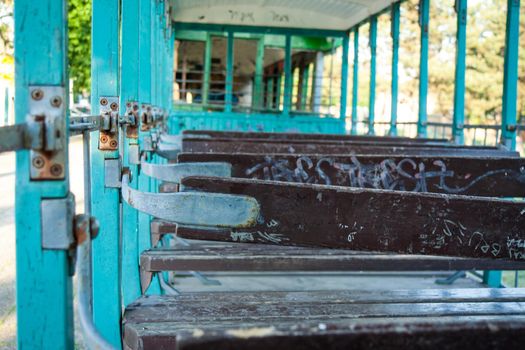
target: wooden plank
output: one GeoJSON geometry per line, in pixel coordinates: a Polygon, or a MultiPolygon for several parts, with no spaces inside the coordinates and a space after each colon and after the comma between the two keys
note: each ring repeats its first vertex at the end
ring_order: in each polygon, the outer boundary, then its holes
{"type": "Polygon", "coordinates": [[[284,153],[295,154],[299,153],[314,154],[344,154],[348,155],[357,154],[388,154],[421,155],[431,156],[442,155],[499,157],[500,156],[520,156],[517,152],[499,150],[487,148],[466,148],[426,146],[416,147],[413,145],[404,145],[368,144],[361,142],[358,143],[317,141],[315,143],[305,140],[299,143],[298,141],[264,140],[241,141],[234,139],[193,139],[185,138],[183,141],[182,151],[196,153],[196,152],[217,153],[257,153],[261,154],[284,153]]]}
{"type": "Polygon", "coordinates": [[[475,342],[480,338],[484,339],[479,348],[492,348],[496,345],[511,344],[515,339],[524,340],[525,318],[524,307],[525,293],[523,289],[462,289],[458,290],[389,290],[285,292],[246,292],[188,293],[178,296],[162,296],[142,297],[127,308],[124,317],[124,340],[126,345],[133,349],[170,348],[192,349],[209,348],[236,348],[251,349],[271,346],[281,348],[283,341],[288,343],[287,349],[302,349],[311,344],[332,344],[339,348],[360,348],[369,349],[381,339],[387,339],[389,348],[404,349],[420,343],[432,348],[436,343],[452,349],[469,336],[475,342]]]}
{"type": "Polygon", "coordinates": [[[395,190],[418,192],[429,192],[484,196],[517,197],[525,197],[525,159],[516,158],[472,157],[445,156],[437,157],[418,156],[380,155],[347,156],[337,155],[237,154],[211,153],[183,153],[178,156],[178,162],[227,162],[232,164],[232,177],[280,181],[395,190]]]}
{"type": "Polygon", "coordinates": [[[419,138],[415,138],[391,136],[352,135],[338,134],[323,134],[301,133],[280,133],[258,132],[219,131],[209,130],[185,130],[181,133],[189,138],[196,137],[227,138],[250,139],[281,140],[337,140],[360,141],[373,141],[402,142],[425,143],[449,143],[449,141],[445,139],[419,138]]]}
{"type": "Polygon", "coordinates": [[[377,140],[358,140],[310,139],[294,139],[290,140],[286,139],[273,139],[251,138],[215,138],[191,137],[185,136],[183,139],[183,146],[192,147],[193,144],[200,144],[208,142],[210,145],[242,142],[243,143],[252,143],[256,145],[263,144],[288,144],[294,147],[301,147],[301,145],[332,145],[341,147],[360,146],[374,146],[379,145],[385,147],[389,146],[394,147],[404,147],[409,148],[413,147],[420,148],[441,149],[476,150],[497,150],[502,151],[504,150],[494,146],[469,146],[450,143],[430,142],[421,143],[408,140],[393,140],[389,139],[377,140]]]}
{"type": "MultiPolygon", "coordinates": [[[[392,252],[397,253],[519,260],[525,263],[525,212],[523,203],[509,200],[451,195],[348,188],[333,186],[282,183],[257,180],[191,177],[183,179],[182,184],[188,190],[248,195],[256,199],[260,206],[260,218],[255,226],[249,229],[210,231],[208,236],[221,240],[229,240],[250,243],[265,243],[283,245],[324,247],[354,250],[392,252]]],[[[194,238],[190,230],[176,233],[181,237],[194,238]]]]}
{"type": "MultiPolygon", "coordinates": [[[[231,321],[245,322],[262,321],[276,322],[296,320],[306,316],[311,320],[348,319],[363,317],[420,317],[443,316],[519,315],[525,317],[525,303],[522,288],[521,295],[503,299],[477,298],[477,289],[465,289],[462,297],[456,297],[458,301],[448,301],[446,296],[449,290],[443,289],[438,297],[418,299],[417,291],[412,292],[406,291],[407,298],[398,297],[399,291],[393,299],[386,290],[368,291],[357,291],[347,294],[335,291],[289,292],[275,295],[270,292],[257,292],[265,302],[249,301],[242,297],[246,292],[230,292],[228,296],[217,302],[213,300],[184,302],[178,301],[177,296],[156,296],[142,297],[125,309],[124,322],[173,322],[186,323],[200,321],[206,322],[231,321]],[[382,294],[375,298],[374,294],[382,294]],[[325,300],[320,303],[316,299],[325,300]],[[359,294],[368,295],[364,297],[359,294]]],[[[203,294],[214,294],[212,293],[199,292],[203,294]]]]}
{"type": "Polygon", "coordinates": [[[273,247],[269,250],[267,245],[254,244],[231,243],[227,244],[174,248],[152,249],[142,253],[140,260],[141,270],[145,272],[174,271],[390,271],[435,270],[484,270],[489,269],[510,270],[522,268],[521,262],[501,260],[408,255],[363,252],[335,249],[322,249],[299,247],[273,247]]]}
{"type": "Polygon", "coordinates": [[[285,349],[396,349],[408,349],[412,348],[425,349],[445,348],[450,349],[469,349],[520,348],[524,341],[523,330],[525,322],[522,316],[503,317],[499,316],[457,316],[455,317],[425,318],[382,319],[367,318],[347,320],[330,320],[326,323],[315,320],[299,320],[295,322],[263,323],[265,322],[237,323],[201,323],[196,328],[194,324],[182,325],[170,323],[129,323],[124,326],[125,344],[132,349],[157,349],[174,348],[187,350],[208,349],[236,349],[265,350],[270,348],[285,349]]]}

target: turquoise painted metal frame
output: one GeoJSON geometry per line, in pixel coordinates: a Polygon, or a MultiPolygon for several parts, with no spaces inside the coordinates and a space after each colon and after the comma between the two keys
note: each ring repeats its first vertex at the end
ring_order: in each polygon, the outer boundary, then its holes
{"type": "Polygon", "coordinates": [[[391,116],[389,133],[392,137],[397,135],[397,122],[398,100],[398,72],[399,50],[400,17],[400,3],[398,2],[392,5],[391,12],[391,26],[392,48],[391,86],[391,116]]]}
{"type": "MultiPolygon", "coordinates": [[[[122,0],[121,35],[121,55],[122,59],[121,68],[120,101],[121,111],[123,111],[127,103],[139,103],[139,63],[140,59],[139,50],[139,0],[122,0]]],[[[125,307],[141,295],[139,267],[138,232],[138,211],[123,201],[122,206],[122,253],[121,274],[122,302],[125,307]]],[[[137,180],[138,166],[129,162],[130,146],[138,147],[138,139],[127,138],[125,133],[121,131],[121,148],[123,152],[122,164],[130,169],[132,175],[130,187],[137,188],[137,180]]]]}
{"type": "Polygon", "coordinates": [[[420,0],[419,5],[420,44],[420,65],[419,88],[419,98],[418,121],[418,137],[427,137],[427,109],[428,87],[428,58],[429,22],[430,0],[420,0]]]}
{"type": "MultiPolygon", "coordinates": [[[[71,268],[67,250],[50,250],[42,248],[41,199],[65,198],[69,192],[69,175],[67,169],[65,179],[57,181],[30,181],[30,151],[22,150],[16,154],[16,207],[15,212],[16,234],[16,261],[17,349],[70,349],[74,347],[71,268]]],[[[17,0],[14,9],[15,39],[15,123],[24,123],[29,112],[29,85],[44,85],[63,86],[67,92],[68,83],[66,46],[67,36],[66,1],[46,0],[17,0]]],[[[69,117],[66,112],[66,126],[69,117]]],[[[66,170],[67,168],[67,147],[66,149],[66,170]]]]}
{"type": "Polygon", "coordinates": [[[351,134],[356,135],[358,131],[357,128],[358,116],[358,112],[357,108],[358,104],[359,76],[359,27],[357,26],[353,29],[354,37],[354,49],[353,72],[353,80],[352,101],[351,124],[351,134]]]}
{"type": "Polygon", "coordinates": [[[456,0],[457,27],[456,42],[456,57],[455,78],[454,101],[453,128],[453,137],[455,142],[459,144],[464,144],[464,131],[463,126],[465,122],[465,81],[466,59],[466,39],[467,17],[467,0],[456,0]]]}
{"type": "Polygon", "coordinates": [[[502,115],[502,129],[501,143],[511,149],[515,149],[516,145],[517,93],[518,69],[519,34],[520,26],[519,22],[520,8],[520,0],[507,0],[507,16],[506,29],[505,48],[504,71],[502,115]]]}
{"type": "MultiPolygon", "coordinates": [[[[99,131],[92,133],[90,149],[91,165],[91,201],[92,215],[98,219],[100,224],[100,232],[96,240],[92,244],[92,264],[93,278],[92,282],[93,302],[92,308],[94,324],[105,339],[115,347],[121,347],[120,323],[121,311],[120,244],[120,193],[118,188],[105,188],[105,159],[119,159],[119,151],[99,151],[98,146],[99,131]]],[[[119,68],[119,38],[120,0],[94,0],[92,4],[92,64],[91,68],[92,80],[91,90],[92,96],[91,102],[93,114],[99,114],[99,97],[104,96],[118,96],[120,91],[119,86],[120,73],[119,68]]]]}

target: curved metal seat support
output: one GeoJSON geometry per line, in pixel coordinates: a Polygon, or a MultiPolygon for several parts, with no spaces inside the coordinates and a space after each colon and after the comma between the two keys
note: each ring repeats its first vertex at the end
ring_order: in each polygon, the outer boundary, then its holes
{"type": "Polygon", "coordinates": [[[143,173],[151,177],[164,181],[175,183],[180,183],[182,178],[190,176],[203,176],[226,177],[231,177],[232,171],[232,164],[225,162],[195,162],[176,164],[155,164],[142,161],[141,164],[141,169],[143,173]]]}
{"type": "Polygon", "coordinates": [[[122,181],[122,196],[125,202],[139,211],[149,214],[155,217],[180,224],[196,226],[244,228],[254,226],[260,211],[259,203],[252,197],[241,195],[195,192],[159,193],[142,192],[129,187],[129,174],[124,174],[122,181]]]}
{"type": "Polygon", "coordinates": [[[155,150],[155,153],[162,157],[167,159],[170,160],[176,160],[177,156],[181,151],[182,147],[181,143],[177,144],[173,144],[161,142],[159,142],[155,150]]]}

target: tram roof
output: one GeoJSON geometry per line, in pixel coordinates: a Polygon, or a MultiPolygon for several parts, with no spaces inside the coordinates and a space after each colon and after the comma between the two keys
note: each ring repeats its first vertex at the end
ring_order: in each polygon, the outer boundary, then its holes
{"type": "Polygon", "coordinates": [[[276,28],[313,29],[345,31],[369,17],[382,11],[398,0],[170,0],[173,7],[172,15],[175,22],[180,23],[193,23],[223,25],[235,25],[276,28]]]}

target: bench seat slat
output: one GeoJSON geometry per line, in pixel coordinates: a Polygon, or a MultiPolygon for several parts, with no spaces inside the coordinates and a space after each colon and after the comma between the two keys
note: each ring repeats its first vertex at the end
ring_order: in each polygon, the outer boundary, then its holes
{"type": "Polygon", "coordinates": [[[523,266],[519,261],[450,257],[440,256],[402,255],[330,249],[322,249],[299,247],[287,247],[252,244],[233,243],[233,245],[187,247],[155,249],[148,250],[142,254],[140,260],[142,270],[149,272],[168,271],[398,271],[469,270],[473,269],[482,270],[488,269],[509,270],[517,269],[523,266]]]}
{"type": "Polygon", "coordinates": [[[272,348],[302,349],[323,344],[332,348],[342,348],[370,349],[381,345],[382,339],[388,339],[389,348],[398,349],[413,348],[419,342],[429,349],[439,345],[454,349],[474,344],[481,338],[480,348],[485,349],[519,344],[525,340],[525,291],[521,289],[459,289],[454,291],[446,290],[396,290],[281,292],[270,292],[188,293],[178,296],[146,296],[127,306],[124,316],[124,343],[131,349],[173,348],[184,349],[229,349],[233,348],[254,349],[272,348]]]}

